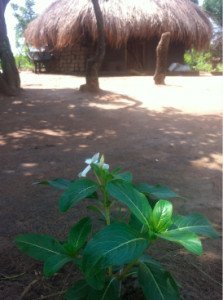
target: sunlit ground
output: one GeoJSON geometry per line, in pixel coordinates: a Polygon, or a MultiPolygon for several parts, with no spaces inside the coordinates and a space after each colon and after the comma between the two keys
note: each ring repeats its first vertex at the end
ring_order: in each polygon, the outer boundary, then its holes
{"type": "MultiPolygon", "coordinates": [[[[166,86],[155,86],[152,76],[111,77],[100,77],[100,89],[119,94],[126,95],[132,99],[125,99],[106,94],[102,97],[101,95],[97,98],[104,101],[100,103],[92,101],[90,106],[95,106],[104,109],[117,109],[134,106],[133,99],[142,103],[138,106],[147,108],[150,110],[161,111],[165,108],[173,108],[181,110],[185,113],[202,114],[221,113],[223,106],[223,83],[222,76],[212,76],[207,74],[199,77],[175,76],[166,76],[166,86]]],[[[52,75],[27,73],[21,73],[22,87],[26,88],[44,89],[42,88],[60,89],[65,88],[78,89],[80,85],[85,83],[85,77],[52,75]]]]}

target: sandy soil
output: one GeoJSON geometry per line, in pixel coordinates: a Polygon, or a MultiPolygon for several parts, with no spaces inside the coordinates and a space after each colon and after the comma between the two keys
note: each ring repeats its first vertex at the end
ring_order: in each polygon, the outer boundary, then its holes
{"type": "MultiPolygon", "coordinates": [[[[51,279],[42,279],[42,265],[19,252],[13,243],[13,239],[17,234],[33,232],[51,234],[58,238],[64,239],[73,223],[85,215],[86,201],[79,204],[64,216],[60,214],[57,204],[61,193],[46,186],[32,186],[33,182],[61,177],[72,179],[84,168],[84,160],[97,152],[104,153],[106,161],[113,169],[120,166],[125,170],[132,171],[135,183],[164,184],[188,200],[173,199],[176,213],[184,214],[195,212],[204,214],[221,234],[222,156],[221,144],[222,124],[222,78],[206,75],[198,77],[166,77],[166,86],[154,86],[152,77],[102,77],[99,82],[103,90],[98,96],[78,92],[79,86],[85,82],[84,77],[37,74],[22,72],[21,77],[23,92],[17,97],[5,98],[0,95],[0,156],[1,169],[0,176],[1,188],[0,213],[0,299],[8,300],[21,299],[21,294],[25,291],[23,299],[32,300],[57,292],[62,287],[58,283],[63,278],[61,273],[51,279]],[[21,275],[15,278],[10,277],[15,275],[21,275]]],[[[221,238],[213,240],[202,239],[204,251],[200,257],[189,254],[182,247],[166,242],[161,241],[150,250],[150,254],[173,273],[182,286],[181,291],[182,299],[221,300],[221,238]]],[[[57,295],[50,299],[62,299],[57,295]]],[[[78,272],[73,275],[79,277],[78,272]]]]}

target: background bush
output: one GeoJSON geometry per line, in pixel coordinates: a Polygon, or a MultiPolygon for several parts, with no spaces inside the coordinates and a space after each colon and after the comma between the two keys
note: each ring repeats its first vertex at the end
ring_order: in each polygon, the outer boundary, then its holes
{"type": "Polygon", "coordinates": [[[34,68],[34,65],[32,61],[26,56],[21,54],[22,55],[16,56],[15,55],[15,59],[17,68],[26,69],[30,69],[34,68]]]}
{"type": "Polygon", "coordinates": [[[199,52],[193,49],[185,53],[184,58],[185,64],[189,65],[192,70],[199,71],[204,71],[208,72],[217,71],[223,71],[223,67],[221,63],[216,66],[218,67],[214,68],[212,66],[211,60],[212,56],[211,52],[199,52]]]}

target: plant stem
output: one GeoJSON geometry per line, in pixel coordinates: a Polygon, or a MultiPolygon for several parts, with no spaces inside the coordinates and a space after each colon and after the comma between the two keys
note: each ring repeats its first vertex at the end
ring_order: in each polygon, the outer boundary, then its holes
{"type": "Polygon", "coordinates": [[[105,207],[106,222],[107,226],[110,225],[110,212],[109,207],[105,207]]]}
{"type": "MultiPolygon", "coordinates": [[[[104,196],[103,202],[105,211],[106,223],[108,227],[110,224],[110,208],[111,207],[107,206],[108,202],[108,196],[106,192],[104,187],[102,187],[103,196],[104,196]]],[[[108,270],[109,276],[112,276],[112,266],[108,267],[108,270]]]]}
{"type": "Polygon", "coordinates": [[[143,255],[144,251],[137,257],[137,258],[126,266],[123,270],[122,274],[118,277],[119,281],[122,281],[126,276],[133,266],[138,262],[139,258],[143,255]]]}
{"type": "Polygon", "coordinates": [[[1,275],[4,277],[0,278],[0,280],[6,280],[15,279],[24,275],[25,274],[26,274],[24,271],[23,273],[16,275],[9,276],[5,276],[2,274],[0,274],[1,275]]]}
{"type": "Polygon", "coordinates": [[[93,168],[91,169],[93,170],[95,177],[96,175],[97,182],[98,180],[99,185],[101,185],[101,182],[98,176],[94,170],[93,168]]]}

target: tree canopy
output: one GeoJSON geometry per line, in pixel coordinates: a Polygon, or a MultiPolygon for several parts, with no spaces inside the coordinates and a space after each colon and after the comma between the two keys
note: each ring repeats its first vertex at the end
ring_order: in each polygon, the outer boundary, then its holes
{"type": "Polygon", "coordinates": [[[209,14],[211,18],[215,21],[221,26],[222,26],[222,0],[204,0],[203,6],[202,6],[204,9],[209,14]]]}
{"type": "Polygon", "coordinates": [[[20,6],[17,4],[12,3],[11,6],[14,12],[13,14],[16,19],[17,19],[17,23],[15,27],[16,47],[20,49],[20,51],[22,51],[24,47],[24,41],[23,34],[28,24],[37,17],[37,15],[33,9],[35,2],[34,0],[25,0],[25,4],[24,6],[20,6]]]}
{"type": "Polygon", "coordinates": [[[199,4],[198,0],[190,0],[196,4],[199,4]]]}

